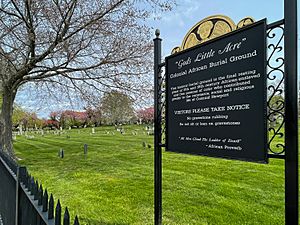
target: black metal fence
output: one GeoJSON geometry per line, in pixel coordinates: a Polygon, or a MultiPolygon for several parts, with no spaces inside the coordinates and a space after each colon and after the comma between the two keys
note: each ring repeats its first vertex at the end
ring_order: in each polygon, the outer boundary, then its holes
{"type": "MultiPolygon", "coordinates": [[[[59,198],[55,207],[54,199],[52,194],[48,195],[47,189],[44,190],[41,184],[28,174],[26,167],[21,167],[13,161],[10,157],[0,150],[0,225],[70,225],[70,216],[67,206],[62,219],[62,210],[59,198]]],[[[78,217],[76,215],[73,225],[79,225],[78,217]]]]}

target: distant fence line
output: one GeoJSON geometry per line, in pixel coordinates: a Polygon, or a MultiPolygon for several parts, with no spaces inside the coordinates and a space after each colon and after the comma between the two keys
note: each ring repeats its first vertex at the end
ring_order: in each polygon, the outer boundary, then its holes
{"type": "MultiPolygon", "coordinates": [[[[62,210],[59,198],[55,207],[54,199],[52,194],[48,195],[47,189],[44,190],[41,184],[30,175],[29,175],[26,167],[21,167],[15,162],[5,153],[0,148],[0,225],[71,225],[69,212],[67,206],[62,219],[62,210]]],[[[73,225],[79,225],[78,217],[76,215],[73,225]]]]}

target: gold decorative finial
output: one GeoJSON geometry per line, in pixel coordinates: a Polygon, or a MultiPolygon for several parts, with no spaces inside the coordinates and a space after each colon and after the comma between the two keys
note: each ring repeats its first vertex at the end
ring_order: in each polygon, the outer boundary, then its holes
{"type": "Polygon", "coordinates": [[[251,17],[247,17],[239,21],[237,25],[233,22],[233,20],[226,16],[222,15],[214,15],[216,16],[211,16],[204,19],[199,22],[191,28],[184,38],[181,46],[173,48],[172,53],[173,54],[192,47],[225,34],[248,25],[254,22],[254,19],[251,17]]]}

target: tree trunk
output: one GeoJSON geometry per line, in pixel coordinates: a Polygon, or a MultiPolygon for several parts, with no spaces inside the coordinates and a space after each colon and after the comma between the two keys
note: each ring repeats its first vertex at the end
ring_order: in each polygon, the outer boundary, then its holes
{"type": "Polygon", "coordinates": [[[12,90],[11,88],[5,87],[4,87],[2,91],[2,104],[0,116],[0,148],[4,151],[8,153],[11,157],[15,158],[12,142],[12,123],[13,105],[16,94],[16,91],[12,90]]]}

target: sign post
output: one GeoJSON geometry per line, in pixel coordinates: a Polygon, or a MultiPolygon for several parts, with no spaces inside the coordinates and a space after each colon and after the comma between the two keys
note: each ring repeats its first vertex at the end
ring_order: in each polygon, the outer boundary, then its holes
{"type": "Polygon", "coordinates": [[[155,95],[154,98],[154,109],[155,107],[154,116],[154,174],[154,190],[155,188],[154,195],[154,217],[155,225],[162,225],[162,144],[161,146],[162,140],[162,103],[162,93],[161,88],[162,84],[161,69],[162,68],[161,61],[161,43],[162,39],[160,37],[159,39],[160,31],[156,29],[155,33],[156,37],[154,40],[154,91],[155,95]]]}
{"type": "Polygon", "coordinates": [[[298,172],[299,168],[298,163],[298,89],[297,60],[297,0],[284,0],[285,32],[285,53],[284,57],[285,63],[285,125],[285,195],[285,211],[286,225],[298,225],[299,219],[299,189],[298,172]]]}

